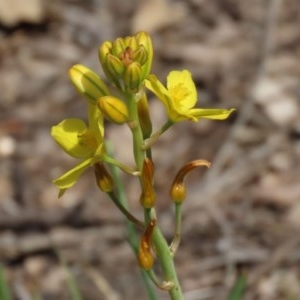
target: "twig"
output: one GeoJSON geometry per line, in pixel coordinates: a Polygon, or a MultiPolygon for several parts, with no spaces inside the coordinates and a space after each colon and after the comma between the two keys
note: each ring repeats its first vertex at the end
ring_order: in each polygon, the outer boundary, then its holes
{"type": "Polygon", "coordinates": [[[110,300],[119,300],[121,299],[120,295],[115,292],[109,284],[107,280],[105,278],[99,271],[94,269],[95,268],[88,268],[86,271],[89,276],[93,281],[99,290],[103,295],[105,299],[110,300]]]}
{"type": "Polygon", "coordinates": [[[269,255],[269,257],[264,264],[258,266],[256,270],[252,272],[248,279],[248,285],[254,286],[253,285],[257,284],[261,278],[263,276],[271,270],[276,268],[280,264],[288,259],[291,259],[293,255],[291,254],[295,253],[295,249],[296,249],[296,253],[299,247],[300,241],[300,237],[296,235],[292,235],[292,237],[290,236],[281,243],[275,250],[272,255],[269,255]]]}
{"type": "MultiPolygon", "coordinates": [[[[122,226],[113,226],[107,225],[104,227],[93,227],[86,229],[76,229],[57,227],[48,232],[35,233],[22,235],[11,232],[7,232],[0,235],[0,259],[5,259],[10,260],[34,254],[39,252],[53,250],[72,249],[76,252],[81,250],[82,245],[86,245],[88,240],[89,244],[93,240],[95,241],[95,245],[100,249],[100,247],[97,242],[99,237],[113,241],[119,240],[120,242],[124,240],[125,231],[122,226]]],[[[103,247],[109,247],[102,244],[100,245],[103,247]]]]}

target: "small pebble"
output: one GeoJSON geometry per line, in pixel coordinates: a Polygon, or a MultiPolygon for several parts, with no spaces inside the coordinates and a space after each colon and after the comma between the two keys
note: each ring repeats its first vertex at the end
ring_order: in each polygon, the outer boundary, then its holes
{"type": "Polygon", "coordinates": [[[4,137],[0,137],[0,157],[8,157],[14,154],[16,150],[16,142],[14,138],[10,136],[2,136],[4,137]]]}

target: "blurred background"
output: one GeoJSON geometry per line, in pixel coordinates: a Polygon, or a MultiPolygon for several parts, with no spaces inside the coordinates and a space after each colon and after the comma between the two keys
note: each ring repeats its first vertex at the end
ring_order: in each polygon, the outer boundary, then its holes
{"type": "MultiPolygon", "coordinates": [[[[146,299],[135,258],[128,244],[124,219],[108,198],[97,190],[92,171],[85,173],[76,185],[59,200],[52,180],[73,166],[77,162],[62,152],[50,137],[50,129],[64,118],[73,117],[86,118],[85,101],[76,93],[68,78],[68,70],[73,64],[82,63],[103,75],[97,57],[97,48],[104,41],[146,30],[153,37],[154,55],[153,71],[162,81],[172,69],[190,69],[197,85],[200,107],[237,108],[237,112],[224,122],[201,120],[197,123],[186,122],[173,126],[153,148],[156,168],[157,207],[159,224],[169,241],[173,233],[173,208],[168,197],[168,190],[177,170],[190,160],[201,158],[213,162],[210,170],[197,170],[188,177],[188,195],[183,214],[183,240],[175,259],[186,300],[213,299],[224,299],[240,274],[247,275],[247,289],[243,299],[300,299],[300,52],[300,0],[177,0],[77,0],[0,0],[0,256],[14,299],[70,299],[66,273],[61,261],[65,263],[74,276],[84,299],[100,299],[115,300],[146,299]]],[[[109,126],[107,130],[119,158],[128,164],[132,162],[130,133],[125,126],[109,126]]],[[[137,180],[123,175],[132,209],[137,216],[143,216],[138,201],[137,180]]],[[[156,129],[165,121],[165,115],[161,102],[150,98],[151,115],[156,129]]],[[[159,299],[168,299],[164,292],[159,292],[159,299]]]]}

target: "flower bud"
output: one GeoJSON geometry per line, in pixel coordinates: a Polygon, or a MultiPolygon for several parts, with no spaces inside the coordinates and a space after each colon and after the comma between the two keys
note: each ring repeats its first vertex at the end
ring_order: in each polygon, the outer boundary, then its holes
{"type": "Polygon", "coordinates": [[[121,77],[125,70],[125,66],[119,58],[111,54],[107,54],[106,61],[106,65],[107,69],[113,79],[114,78],[115,80],[119,80],[120,76],[121,77]]]}
{"type": "Polygon", "coordinates": [[[124,38],[125,46],[130,48],[134,51],[136,50],[138,46],[138,42],[135,36],[128,36],[124,38]]]}
{"type": "Polygon", "coordinates": [[[72,82],[78,91],[87,98],[93,102],[95,102],[98,98],[109,94],[108,88],[106,85],[98,75],[88,68],[82,65],[78,64],[73,66],[69,71],[69,75],[72,82]]]}
{"type": "Polygon", "coordinates": [[[128,121],[128,110],[126,104],[122,101],[115,97],[111,96],[106,96],[100,98],[97,103],[98,107],[106,118],[110,121],[117,124],[123,124],[128,121]]]}
{"type": "Polygon", "coordinates": [[[138,42],[138,45],[143,45],[147,53],[147,60],[142,66],[142,78],[145,79],[150,73],[151,68],[152,64],[153,56],[153,51],[152,42],[150,37],[146,32],[142,31],[138,33],[135,36],[138,42]]]}
{"type": "Polygon", "coordinates": [[[152,132],[152,123],[150,117],[149,108],[147,98],[145,93],[143,92],[142,96],[141,97],[137,103],[139,120],[143,134],[144,139],[149,138],[152,132]]]}
{"type": "Polygon", "coordinates": [[[187,164],[180,169],[177,174],[171,186],[170,193],[171,198],[175,203],[180,204],[185,200],[186,196],[186,190],[184,182],[185,176],[191,171],[195,168],[201,166],[205,166],[209,168],[211,163],[205,160],[196,160],[187,164]]]}
{"type": "Polygon", "coordinates": [[[134,61],[138,62],[142,66],[147,62],[148,56],[147,52],[144,46],[143,45],[139,45],[136,51],[135,50],[132,56],[133,60],[134,61]]]}
{"type": "Polygon", "coordinates": [[[106,58],[107,54],[108,54],[112,52],[112,43],[109,41],[105,41],[99,48],[98,52],[98,56],[101,64],[103,68],[106,64],[106,58]]]}
{"type": "Polygon", "coordinates": [[[143,45],[147,51],[147,52],[151,53],[153,51],[151,38],[150,38],[149,34],[144,31],[139,31],[135,36],[136,40],[137,38],[138,45],[143,45]]]}
{"type": "Polygon", "coordinates": [[[98,55],[100,63],[105,74],[107,78],[110,82],[115,83],[118,87],[118,83],[114,81],[114,79],[111,75],[108,69],[107,64],[107,55],[110,54],[111,54],[112,48],[112,44],[110,41],[106,41],[99,47],[98,51],[98,55]]]}
{"type": "Polygon", "coordinates": [[[126,48],[125,43],[123,39],[124,38],[117,38],[114,42],[113,40],[111,52],[113,55],[118,57],[120,53],[122,53],[125,49],[126,48]]]}
{"type": "Polygon", "coordinates": [[[126,89],[132,92],[138,92],[139,88],[140,89],[142,81],[142,77],[141,76],[142,70],[140,64],[136,62],[132,62],[134,63],[129,64],[126,68],[124,76],[124,82],[126,89]]]}
{"type": "Polygon", "coordinates": [[[152,267],[154,262],[154,258],[151,252],[151,239],[154,228],[156,224],[156,220],[151,220],[148,225],[146,229],[144,234],[142,236],[139,244],[138,253],[138,260],[140,267],[144,269],[145,270],[150,270],[152,267]]]}
{"type": "Polygon", "coordinates": [[[154,190],[153,184],[154,174],[154,167],[153,163],[149,158],[145,158],[143,164],[142,172],[141,176],[142,188],[142,192],[140,197],[140,201],[141,205],[145,208],[152,208],[155,204],[156,198],[156,194],[154,190]]]}
{"type": "Polygon", "coordinates": [[[108,193],[112,191],[114,186],[114,182],[111,176],[107,171],[102,163],[96,163],[94,166],[95,175],[96,179],[96,182],[101,191],[108,193]]]}

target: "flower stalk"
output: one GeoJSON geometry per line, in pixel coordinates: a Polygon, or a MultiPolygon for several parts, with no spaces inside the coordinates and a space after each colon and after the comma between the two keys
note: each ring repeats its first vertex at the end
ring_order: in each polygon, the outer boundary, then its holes
{"type": "MultiPolygon", "coordinates": [[[[87,121],[83,119],[67,119],[52,127],[51,134],[55,141],[65,152],[80,162],[53,182],[59,189],[60,197],[79,180],[82,175],[88,168],[93,167],[96,182],[101,192],[106,194],[125,217],[130,244],[138,260],[149,300],[157,300],[154,290],[155,286],[169,293],[170,300],[183,300],[183,295],[174,262],[174,257],[180,243],[181,235],[182,204],[185,200],[187,193],[185,183],[185,178],[190,171],[200,166],[209,167],[210,163],[205,160],[195,160],[183,166],[178,172],[170,189],[170,197],[175,206],[174,238],[170,246],[168,244],[159,225],[156,209],[156,203],[160,200],[155,190],[155,183],[154,164],[152,160],[152,148],[156,142],[173,124],[185,121],[197,122],[203,118],[218,120],[225,120],[235,109],[195,108],[197,101],[197,90],[190,71],[171,71],[167,78],[166,87],[151,71],[153,56],[152,40],[146,32],[140,32],[135,35],[104,42],[99,48],[98,54],[100,63],[108,81],[112,88],[97,74],[87,67],[79,64],[72,67],[69,72],[71,81],[79,93],[85,98],[87,106],[87,121]],[[135,165],[131,168],[114,157],[109,145],[109,138],[104,134],[106,124],[104,119],[117,126],[128,126],[132,135],[133,154],[135,165]],[[124,186],[118,174],[119,169],[132,176],[138,177],[138,183],[140,190],[140,196],[136,195],[136,200],[140,202],[144,217],[142,221],[135,217],[128,204],[125,195],[124,186]],[[152,92],[164,106],[166,113],[166,122],[156,132],[152,133],[152,121],[146,91],[152,92]],[[162,279],[158,278],[155,273],[155,264],[160,265],[162,272],[162,279]],[[143,230],[143,235],[138,239],[136,228],[143,230]],[[111,172],[105,170],[108,165],[111,172]],[[118,91],[116,95],[111,91],[118,91]]],[[[117,146],[122,148],[121,138],[117,146]]]]}

